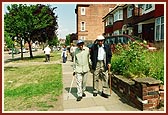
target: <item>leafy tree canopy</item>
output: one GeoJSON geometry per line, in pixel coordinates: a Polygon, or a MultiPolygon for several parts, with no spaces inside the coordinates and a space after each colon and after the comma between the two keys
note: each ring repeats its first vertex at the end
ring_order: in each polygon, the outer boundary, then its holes
{"type": "Polygon", "coordinates": [[[4,15],[4,27],[5,31],[9,33],[10,36],[18,36],[19,33],[23,38],[23,39],[27,40],[27,39],[29,36],[31,40],[38,40],[38,38],[40,38],[41,41],[45,41],[48,37],[48,39],[51,39],[54,35],[54,34],[57,29],[57,17],[53,12],[53,10],[56,8],[50,8],[49,4],[48,6],[39,4],[34,5],[20,4],[12,4],[12,5],[7,7],[7,8],[9,12],[4,15]],[[37,37],[38,35],[42,36],[42,34],[45,34],[47,38],[44,39],[41,39],[41,37],[37,37]],[[47,34],[48,30],[52,31],[49,34],[48,32],[47,34]]]}

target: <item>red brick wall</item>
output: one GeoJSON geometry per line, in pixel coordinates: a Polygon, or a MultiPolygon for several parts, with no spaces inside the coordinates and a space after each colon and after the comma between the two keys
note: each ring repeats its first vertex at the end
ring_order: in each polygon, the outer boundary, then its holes
{"type": "Polygon", "coordinates": [[[153,84],[143,83],[131,80],[132,79],[128,79],[122,76],[116,76],[116,75],[112,77],[112,85],[113,89],[118,91],[121,95],[129,101],[133,103],[138,109],[143,110],[152,110],[157,108],[162,104],[163,106],[164,102],[164,90],[161,90],[160,85],[161,84],[153,84]]]}

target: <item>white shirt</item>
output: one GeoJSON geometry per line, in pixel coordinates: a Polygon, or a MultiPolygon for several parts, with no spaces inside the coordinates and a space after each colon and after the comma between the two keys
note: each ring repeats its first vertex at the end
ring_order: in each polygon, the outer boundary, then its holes
{"type": "Polygon", "coordinates": [[[73,45],[70,49],[71,54],[72,53],[75,52],[76,47],[74,46],[73,45]]]}
{"type": "Polygon", "coordinates": [[[46,54],[50,54],[51,50],[49,47],[47,47],[44,49],[45,53],[46,54]]]}
{"type": "Polygon", "coordinates": [[[104,60],[105,54],[104,47],[103,49],[104,45],[102,45],[101,48],[98,44],[98,60],[104,60]]]}

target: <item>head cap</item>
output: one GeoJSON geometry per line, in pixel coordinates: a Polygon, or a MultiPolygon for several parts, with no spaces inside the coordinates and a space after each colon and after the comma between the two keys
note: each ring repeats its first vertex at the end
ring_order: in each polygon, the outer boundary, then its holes
{"type": "Polygon", "coordinates": [[[105,39],[104,36],[100,35],[98,36],[97,36],[96,40],[104,40],[105,39]]]}
{"type": "Polygon", "coordinates": [[[83,41],[85,40],[80,39],[77,41],[77,45],[85,42],[83,41]]]}

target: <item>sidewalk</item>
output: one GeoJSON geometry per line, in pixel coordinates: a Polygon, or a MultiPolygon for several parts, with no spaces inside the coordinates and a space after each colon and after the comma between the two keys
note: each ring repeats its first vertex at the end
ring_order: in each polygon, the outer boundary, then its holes
{"type": "Polygon", "coordinates": [[[70,95],[69,94],[69,98],[67,100],[68,94],[73,76],[72,74],[73,72],[72,66],[73,62],[72,62],[68,59],[66,63],[62,63],[62,67],[63,85],[63,105],[64,111],[71,112],[109,112],[128,112],[141,111],[136,108],[133,107],[128,104],[115,93],[112,91],[111,97],[110,95],[108,99],[102,97],[99,95],[96,97],[93,96],[92,91],[93,78],[91,73],[90,72],[87,81],[86,95],[81,101],[77,102],[76,100],[77,96],[76,91],[77,93],[76,84],[76,77],[74,80],[70,95]]]}

